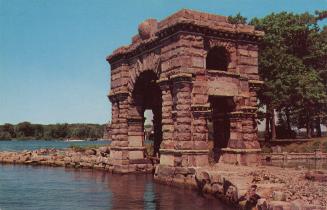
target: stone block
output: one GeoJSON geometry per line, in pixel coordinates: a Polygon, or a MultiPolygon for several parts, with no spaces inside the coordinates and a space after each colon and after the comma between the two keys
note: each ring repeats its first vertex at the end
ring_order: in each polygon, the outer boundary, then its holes
{"type": "Polygon", "coordinates": [[[164,149],[174,149],[175,147],[175,142],[171,140],[164,140],[161,144],[161,148],[164,149]]]}
{"type": "Polygon", "coordinates": [[[208,143],[205,141],[194,141],[194,149],[203,150],[208,149],[208,143]]]}
{"type": "Polygon", "coordinates": [[[184,167],[175,167],[175,174],[179,174],[186,175],[190,173],[190,170],[188,168],[184,167]]]}
{"type": "Polygon", "coordinates": [[[192,67],[194,67],[203,68],[204,66],[204,58],[202,57],[192,57],[192,67]]]}
{"type": "Polygon", "coordinates": [[[206,141],[208,137],[208,134],[206,133],[193,133],[193,140],[196,141],[206,141]]]}
{"type": "Polygon", "coordinates": [[[167,166],[163,165],[159,165],[158,168],[157,170],[156,168],[157,174],[158,176],[165,177],[172,177],[174,175],[175,171],[174,167],[167,166]]]}
{"type": "Polygon", "coordinates": [[[207,166],[209,164],[208,155],[194,155],[195,163],[195,165],[193,166],[200,167],[207,166]]]}
{"type": "Polygon", "coordinates": [[[143,159],[144,157],[144,151],[128,151],[128,156],[130,160],[137,159],[143,159]]]}
{"type": "Polygon", "coordinates": [[[175,148],[178,149],[182,149],[186,150],[193,149],[193,145],[194,145],[192,141],[178,141],[177,143],[176,141],[176,145],[175,148]]]}
{"type": "Polygon", "coordinates": [[[142,147],[143,145],[143,136],[128,136],[128,142],[129,142],[128,146],[131,147],[142,147]]]}
{"type": "Polygon", "coordinates": [[[122,151],[112,150],[111,149],[110,156],[111,159],[116,159],[117,160],[122,159],[122,151]]]}
{"type": "Polygon", "coordinates": [[[170,154],[161,154],[160,159],[160,165],[174,166],[174,155],[170,154]]]}

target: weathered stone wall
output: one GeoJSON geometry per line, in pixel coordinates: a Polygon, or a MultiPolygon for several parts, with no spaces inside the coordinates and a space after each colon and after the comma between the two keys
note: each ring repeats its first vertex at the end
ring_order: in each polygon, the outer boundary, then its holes
{"type": "Polygon", "coordinates": [[[258,62],[258,42],[263,33],[255,30],[253,26],[243,25],[235,25],[228,23],[226,17],[187,10],[182,10],[159,22],[152,18],[140,24],[138,29],[139,34],[133,37],[130,45],[121,47],[113,52],[107,59],[111,66],[111,89],[109,96],[112,103],[112,134],[113,146],[111,155],[118,165],[123,165],[128,168],[132,161],[137,162],[142,160],[144,150],[142,128],[144,107],[133,94],[137,80],[143,72],[152,71],[157,77],[156,83],[160,86],[162,102],[161,109],[162,142],[160,148],[160,164],[179,167],[204,166],[208,164],[208,121],[212,119],[212,104],[210,104],[209,97],[230,97],[235,105],[234,109],[230,113],[230,137],[227,148],[223,148],[221,161],[230,163],[249,164],[255,164],[259,162],[258,154],[260,147],[257,141],[255,115],[257,99],[256,94],[257,87],[262,83],[259,79],[257,66],[258,62]],[[222,47],[228,53],[227,69],[206,69],[206,59],[210,50],[217,47],[222,47]]]}

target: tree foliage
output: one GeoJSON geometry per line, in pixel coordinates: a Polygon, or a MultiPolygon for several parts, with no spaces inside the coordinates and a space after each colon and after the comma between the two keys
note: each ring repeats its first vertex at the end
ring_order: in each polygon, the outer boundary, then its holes
{"type": "Polygon", "coordinates": [[[282,12],[277,14],[273,13],[261,19],[255,18],[249,22],[259,30],[263,30],[265,34],[259,50],[259,74],[265,83],[259,93],[259,97],[261,104],[266,106],[268,111],[272,116],[272,110],[276,110],[279,114],[279,122],[287,122],[279,125],[285,125],[290,135],[292,134],[291,128],[295,126],[299,128],[306,127],[308,131],[308,137],[316,120],[326,117],[327,86],[326,73],[327,52],[326,29],[322,30],[316,22],[323,17],[325,13],[321,12],[317,12],[318,16],[312,15],[308,13],[297,14],[282,12]]]}
{"type": "Polygon", "coordinates": [[[246,24],[247,20],[247,18],[242,16],[240,13],[240,12],[238,13],[234,16],[228,16],[228,22],[232,24],[246,24]]]}
{"type": "Polygon", "coordinates": [[[36,124],[32,124],[29,122],[23,122],[16,125],[8,124],[0,125],[0,140],[23,139],[47,139],[51,140],[52,139],[95,139],[102,138],[103,136],[105,125],[91,124],[54,124],[46,125],[36,124]]]}

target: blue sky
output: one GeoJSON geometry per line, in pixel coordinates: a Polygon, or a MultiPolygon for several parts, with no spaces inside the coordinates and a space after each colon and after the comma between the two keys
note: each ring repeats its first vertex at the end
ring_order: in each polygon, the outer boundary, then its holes
{"type": "Polygon", "coordinates": [[[106,96],[109,89],[109,66],[105,60],[106,56],[119,46],[129,44],[132,36],[137,33],[137,27],[139,23],[148,18],[161,19],[183,8],[188,8],[223,15],[233,15],[239,12],[248,18],[264,16],[272,12],[286,11],[299,12],[313,12],[317,9],[327,9],[327,0],[226,0],[188,1],[154,0],[142,1],[132,0],[128,1],[94,0],[0,0],[0,124],[7,122],[14,123],[25,121],[36,123],[71,123],[75,122],[106,123],[110,118],[110,104],[106,96]]]}

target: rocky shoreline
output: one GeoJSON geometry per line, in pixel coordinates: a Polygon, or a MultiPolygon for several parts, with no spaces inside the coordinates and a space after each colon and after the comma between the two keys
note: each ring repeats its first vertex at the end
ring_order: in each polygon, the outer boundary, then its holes
{"type": "MultiPolygon", "coordinates": [[[[154,173],[154,179],[159,182],[169,185],[186,187],[200,191],[205,195],[213,196],[228,203],[236,208],[243,209],[293,209],[327,209],[327,171],[309,171],[305,169],[283,169],[279,167],[263,166],[253,167],[229,165],[220,163],[213,166],[200,168],[196,167],[173,167],[158,165],[153,160],[147,159],[142,163],[137,164],[136,173],[154,173]]],[[[7,152],[0,152],[0,163],[5,164],[23,164],[62,167],[87,168],[105,170],[112,173],[116,173],[115,169],[109,157],[110,149],[107,145],[96,149],[42,149],[31,151],[7,152]]]]}
{"type": "MultiPolygon", "coordinates": [[[[70,149],[72,148],[64,149],[42,149],[30,151],[25,150],[18,152],[10,152],[6,151],[0,152],[0,163],[9,164],[23,164],[38,165],[53,166],[62,167],[85,168],[90,168],[106,170],[112,173],[117,173],[113,166],[112,161],[109,157],[110,151],[110,146],[104,146],[94,149],[70,149]]],[[[135,171],[137,173],[152,173],[154,169],[154,166],[151,160],[145,160],[141,163],[137,164],[135,171]]]]}

